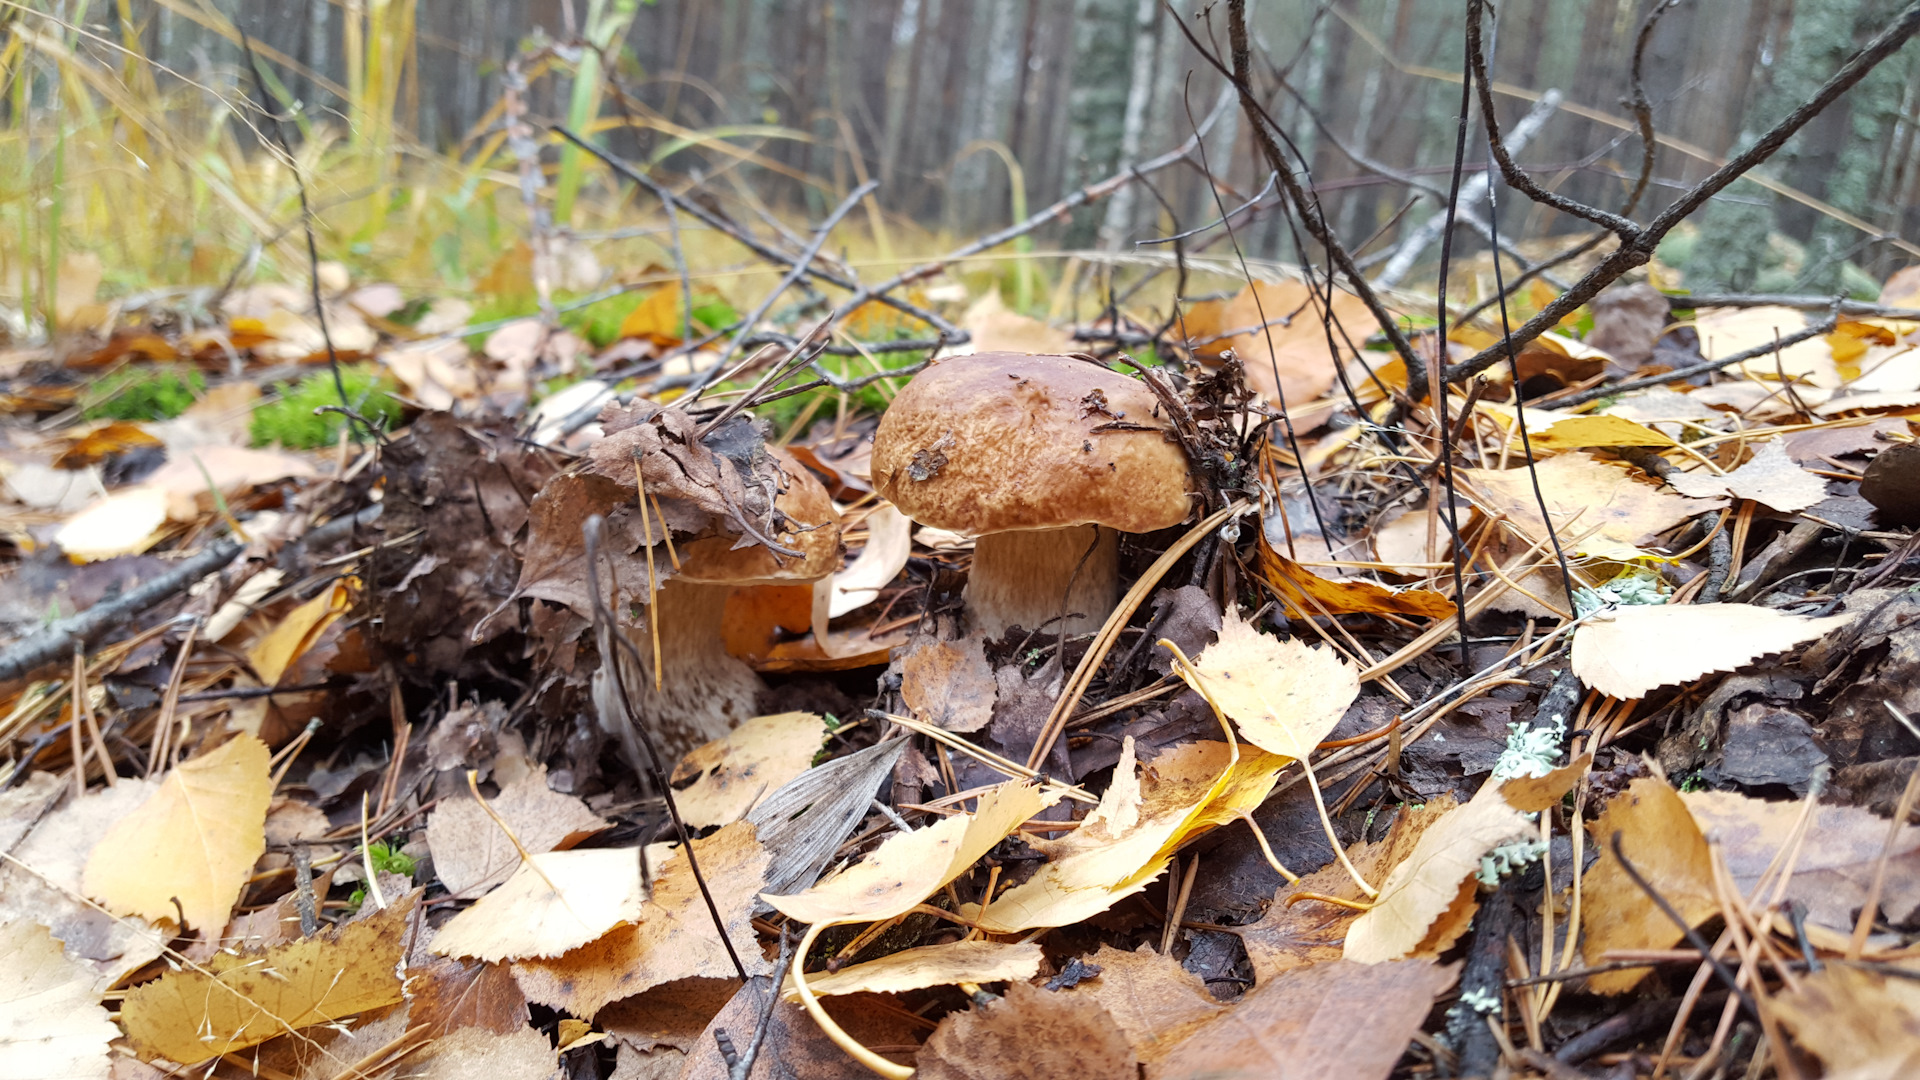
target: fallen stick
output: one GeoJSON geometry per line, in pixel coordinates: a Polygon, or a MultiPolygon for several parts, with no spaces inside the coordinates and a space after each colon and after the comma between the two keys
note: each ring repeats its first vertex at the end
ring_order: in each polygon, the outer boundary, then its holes
{"type": "Polygon", "coordinates": [[[225,567],[241,552],[241,544],[231,539],[218,539],[200,553],[180,563],[153,580],[30,635],[0,653],[0,682],[24,677],[40,667],[65,658],[76,645],[84,646],[100,635],[153,606],[206,575],[225,567]]]}

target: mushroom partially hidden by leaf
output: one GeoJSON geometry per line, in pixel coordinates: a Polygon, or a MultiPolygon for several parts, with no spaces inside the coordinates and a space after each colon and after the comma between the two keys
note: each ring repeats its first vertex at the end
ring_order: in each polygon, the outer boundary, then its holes
{"type": "Polygon", "coordinates": [[[1189,467],[1152,392],[1139,381],[1090,360],[1065,356],[987,353],[944,359],[918,375],[888,407],[875,437],[872,469],[876,490],[917,523],[977,536],[966,598],[973,626],[991,638],[1015,627],[1083,634],[1099,627],[1118,598],[1117,532],[1142,533],[1177,525],[1189,515],[1189,467]]]}

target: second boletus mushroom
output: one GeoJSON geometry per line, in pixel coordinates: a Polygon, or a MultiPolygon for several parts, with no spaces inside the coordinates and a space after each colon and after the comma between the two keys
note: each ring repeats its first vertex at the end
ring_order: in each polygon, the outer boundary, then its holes
{"type": "Polygon", "coordinates": [[[973,628],[994,639],[1013,626],[1081,634],[1098,628],[1119,599],[1117,532],[1144,533],[1176,525],[1188,517],[1191,504],[1188,463],[1150,389],[1136,379],[1092,361],[1068,356],[988,353],[947,358],[928,367],[900,392],[883,417],[873,442],[872,473],[876,490],[916,522],[977,537],[965,600],[973,628]]]}

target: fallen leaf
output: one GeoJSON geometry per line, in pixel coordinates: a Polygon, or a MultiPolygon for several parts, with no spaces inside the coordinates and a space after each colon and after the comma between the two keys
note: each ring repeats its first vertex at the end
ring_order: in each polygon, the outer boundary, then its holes
{"type": "Polygon", "coordinates": [[[212,931],[222,928],[256,861],[265,849],[264,821],[270,800],[269,751],[257,738],[242,735],[203,756],[176,765],[141,808],[121,820],[102,837],[89,856],[83,878],[84,891],[115,913],[137,915],[155,922],[185,917],[192,928],[212,931]]]}
{"type": "MultiPolygon", "coordinates": [[[[1779,305],[1748,308],[1719,308],[1699,309],[1694,323],[1704,360],[1716,360],[1766,345],[1805,328],[1806,313],[1779,305]]],[[[1777,380],[1783,371],[1787,378],[1803,377],[1814,387],[1830,389],[1841,384],[1831,345],[1820,336],[1781,348],[1777,353],[1770,351],[1739,365],[1737,371],[1750,378],[1777,380]]]]}
{"type": "MultiPolygon", "coordinates": [[[[1252,282],[1240,291],[1219,314],[1220,328],[1212,333],[1236,331],[1228,343],[1243,363],[1248,383],[1278,406],[1282,390],[1288,407],[1297,408],[1321,396],[1334,386],[1337,376],[1336,363],[1346,354],[1346,342],[1337,330],[1329,334],[1321,303],[1312,299],[1308,286],[1295,280],[1276,282],[1252,282]]],[[[1357,345],[1376,327],[1371,312],[1359,297],[1337,289],[1332,292],[1331,317],[1344,327],[1357,345]]]]}
{"type": "Polygon", "coordinates": [[[1192,688],[1207,694],[1238,726],[1244,739],[1267,752],[1294,760],[1305,757],[1339,722],[1360,691],[1357,671],[1330,648],[1313,649],[1296,638],[1285,640],[1258,632],[1229,607],[1224,616],[1217,643],[1206,648],[1194,661],[1196,672],[1181,672],[1192,688]]]}
{"type": "Polygon", "coordinates": [[[419,1052],[407,1058],[399,1073],[412,1080],[468,1080],[483,1076],[490,1080],[549,1080],[555,1073],[558,1062],[555,1049],[545,1034],[531,1027],[522,1026],[514,1032],[505,1034],[476,1027],[463,1028],[434,1040],[419,1052]]]}
{"type": "Polygon", "coordinates": [[[1667,479],[1668,484],[1685,496],[1701,498],[1729,495],[1757,502],[1782,513],[1795,513],[1813,506],[1827,497],[1826,480],[1803,469],[1793,461],[1779,440],[1763,443],[1750,460],[1724,476],[1715,476],[1705,471],[1672,473],[1667,479]]]}
{"type": "Polygon", "coordinates": [[[1378,885],[1379,894],[1372,908],[1355,920],[1348,930],[1343,955],[1348,960],[1371,964],[1407,957],[1422,945],[1436,921],[1454,907],[1479,870],[1481,858],[1498,845],[1530,832],[1530,821],[1507,801],[1497,785],[1488,783],[1468,803],[1446,814],[1422,833],[1410,855],[1378,885]]]}
{"type": "Polygon", "coordinates": [[[1003,998],[966,1011],[948,1015],[918,1053],[916,1075],[922,1080],[1051,1080],[1068,1076],[1090,1080],[1137,1080],[1140,1066],[1123,1032],[1105,1010],[1062,993],[1049,992],[1024,983],[1014,983],[1003,998]]]}
{"type": "Polygon", "coordinates": [[[60,944],[43,925],[23,920],[0,926],[0,969],[8,974],[0,983],[0,1075],[19,1080],[89,1080],[108,1077],[110,1061],[109,1044],[120,1033],[99,1002],[99,988],[94,972],[69,960],[60,944]]]}
{"type": "MultiPolygon", "coordinates": [[[[520,866],[519,853],[499,826],[473,798],[461,794],[442,800],[428,819],[426,836],[436,874],[454,898],[473,899],[505,882],[520,866]]],[[[525,850],[534,854],[567,849],[608,827],[608,823],[592,813],[580,799],[550,789],[545,765],[539,765],[507,785],[488,805],[506,823],[525,850]]]]}
{"type": "Polygon", "coordinates": [[[202,968],[174,970],[127,992],[119,1015],[131,1041],[143,1058],[163,1057],[187,1066],[295,1031],[403,1000],[399,966],[404,955],[407,923],[420,894],[417,890],[383,910],[311,937],[258,953],[216,952],[202,968]]]}
{"type": "Polygon", "coordinates": [[[1781,1023],[1792,1031],[1799,1045],[1819,1057],[1826,1067],[1825,1076],[1843,1080],[1895,1080],[1920,1074],[1920,988],[1912,980],[1832,963],[1801,978],[1797,987],[1784,988],[1772,996],[1768,1004],[1781,1023]]]}
{"type": "MultiPolygon", "coordinates": [[[[1346,869],[1336,861],[1278,889],[1266,913],[1258,922],[1237,928],[1259,986],[1288,971],[1340,959],[1348,927],[1361,914],[1358,910],[1309,899],[1295,901],[1293,897],[1314,894],[1365,904],[1368,900],[1346,869]]],[[[1403,809],[1395,818],[1385,837],[1372,843],[1356,843],[1347,849],[1348,859],[1368,881],[1383,880],[1392,869],[1411,855],[1421,835],[1458,805],[1452,794],[1444,794],[1416,808],[1403,809]]],[[[1453,941],[1437,942],[1430,930],[1428,940],[1420,943],[1428,948],[1444,948],[1453,941]]]]}
{"type": "Polygon", "coordinates": [[[162,447],[164,443],[137,422],[116,420],[102,423],[79,433],[66,435],[59,440],[62,448],[52,463],[57,469],[77,470],[101,463],[111,457],[131,450],[162,447]]]}
{"type": "Polygon", "coordinates": [[[1420,588],[1393,589],[1375,582],[1357,578],[1335,579],[1323,577],[1287,558],[1269,544],[1263,533],[1259,538],[1262,572],[1266,579],[1288,602],[1293,610],[1306,617],[1318,617],[1323,611],[1327,614],[1388,612],[1426,618],[1443,618],[1454,613],[1453,602],[1438,592],[1420,588]]]}
{"type": "Polygon", "coordinates": [[[155,487],[143,485],[115,492],[75,514],[54,533],[53,541],[72,561],[86,563],[145,551],[160,539],[160,531],[169,519],[170,500],[167,493],[155,487]]]}
{"type": "Polygon", "coordinates": [[[922,829],[892,835],[862,861],[825,879],[803,893],[785,896],[763,895],[762,899],[790,918],[809,924],[880,921],[904,914],[960,874],[1025,821],[1060,799],[1058,792],[1042,790],[1037,784],[1009,781],[980,796],[974,814],[955,814],[922,829]]]}
{"type": "Polygon", "coordinates": [[[97,253],[74,251],[63,255],[55,278],[53,323],[62,330],[75,329],[100,321],[97,302],[98,290],[104,275],[103,261],[97,253]]]}
{"type": "MultiPolygon", "coordinates": [[[[1624,791],[1609,801],[1588,829],[1599,851],[1599,861],[1583,876],[1583,954],[1590,967],[1604,963],[1603,954],[1612,949],[1662,949],[1670,947],[1685,934],[1626,874],[1611,850],[1612,835],[1620,832],[1622,849],[1637,871],[1694,926],[1717,911],[1708,845],[1677,791],[1662,777],[1644,776],[1633,780],[1624,791]]],[[[1635,968],[1593,974],[1588,983],[1597,994],[1617,994],[1631,989],[1649,973],[1649,969],[1635,968]]]]}
{"type": "Polygon", "coordinates": [[[681,289],[676,281],[654,290],[624,317],[619,328],[619,338],[643,338],[662,348],[671,348],[680,344],[686,327],[684,307],[681,301],[681,289]]]}
{"type": "Polygon", "coordinates": [[[668,983],[610,1004],[594,1014],[594,1021],[623,1046],[644,1052],[663,1046],[685,1053],[691,1051],[709,1022],[734,999],[742,984],[736,979],[690,978],[668,983]]]}
{"type": "Polygon", "coordinates": [[[1100,969],[1099,974],[1064,992],[1070,998],[1088,1000],[1106,1011],[1124,1034],[1137,1057],[1150,1068],[1175,1049],[1190,1033],[1228,1010],[1228,1006],[1214,999],[1199,976],[1181,966],[1176,960],[1145,945],[1130,953],[1105,944],[1087,961],[1100,969]]]}
{"type": "MultiPolygon", "coordinates": [[[[530,1001],[561,1009],[577,1016],[592,1016],[607,1004],[663,984],[693,977],[732,977],[736,971],[712,924],[712,918],[684,855],[676,850],[656,868],[653,895],[639,907],[637,920],[553,959],[524,958],[513,966],[515,978],[530,1001]]],[[[693,843],[695,857],[727,927],[728,938],[750,975],[770,971],[772,965],[762,957],[751,926],[755,892],[761,888],[769,857],[749,822],[737,822],[693,843]]]]}
{"type": "Polygon", "coordinates": [[[526,1000],[508,966],[421,954],[418,948],[409,960],[407,973],[411,1023],[427,1025],[435,1037],[468,1027],[479,1027],[498,1034],[510,1034],[526,1026],[530,1016],[526,1000]]]}
{"type": "Polygon", "coordinates": [[[901,699],[916,716],[947,730],[964,733],[981,729],[991,721],[998,692],[994,672],[984,653],[984,643],[979,635],[969,635],[956,641],[943,641],[930,634],[916,639],[901,658],[901,699]]]}
{"type": "MultiPolygon", "coordinates": [[[[1667,435],[1619,415],[1580,415],[1556,419],[1543,429],[1535,431],[1529,423],[1529,440],[1534,450],[1552,452],[1591,447],[1666,447],[1674,445],[1674,440],[1667,435]]],[[[1513,445],[1516,452],[1521,448],[1520,440],[1516,436],[1513,445]]]]}
{"type": "Polygon", "coordinates": [[[971,350],[978,353],[1011,352],[1030,354],[1064,354],[1074,352],[1078,348],[1067,333],[1044,322],[1013,311],[1005,307],[996,290],[991,289],[964,313],[959,325],[971,335],[971,350]]]}
{"type": "MultiPolygon", "coordinates": [[[[680,1072],[664,1074],[683,1080],[729,1080],[732,1071],[715,1035],[723,1031],[739,1041],[765,1024],[766,1035],[748,1080],[865,1080],[873,1075],[855,1062],[825,1034],[803,1007],[780,1000],[770,978],[757,978],[748,983],[711,1021],[694,1041],[680,1072]]],[[[892,1060],[911,1062],[920,1038],[932,1024],[897,1007],[881,1007],[886,999],[863,995],[821,999],[820,1005],[851,1038],[892,1060]]]]}
{"type": "MultiPolygon", "coordinates": [[[[1690,499],[1660,489],[1629,474],[1624,468],[1606,464],[1587,454],[1572,451],[1536,463],[1532,469],[1561,538],[1584,536],[1572,546],[1580,553],[1603,557],[1640,558],[1642,548],[1662,533],[1699,514],[1724,504],[1690,499]]],[[[1460,472],[1494,511],[1504,514],[1534,538],[1544,540],[1546,532],[1528,468],[1504,470],[1468,469],[1460,472]]]]}
{"type": "Polygon", "coordinates": [[[882,501],[864,518],[869,538],[858,555],[832,577],[828,617],[839,618],[876,600],[881,590],[895,579],[905,567],[911,554],[913,523],[889,503],[882,501]]]}
{"type": "Polygon", "coordinates": [[[505,883],[444,924],[431,945],[437,955],[478,958],[487,962],[557,956],[597,939],[621,923],[637,920],[644,895],[636,847],[548,852],[529,856],[505,883]]]}
{"type": "Polygon", "coordinates": [[[1342,1080],[1386,1080],[1439,997],[1455,981],[1457,965],[1439,966],[1425,959],[1373,964],[1336,961],[1289,973],[1249,993],[1233,1008],[1196,1031],[1158,1065],[1156,1080],[1195,1080],[1235,1076],[1300,1077],[1338,1077],[1342,1080]]]}
{"type": "Polygon", "coordinates": [[[224,496],[236,495],[254,487],[290,478],[312,477],[318,472],[310,461],[290,453],[231,446],[211,445],[176,451],[171,460],[147,478],[147,483],[175,495],[204,500],[204,509],[214,509],[210,486],[224,496]]]}
{"type": "Polygon", "coordinates": [[[816,713],[792,712],[748,719],[726,736],[692,750],[681,759],[671,777],[679,814],[690,829],[730,824],[743,818],[762,797],[776,790],[810,768],[829,732],[823,719],[816,713]]]}
{"type": "MultiPolygon", "coordinates": [[[[1889,821],[1864,808],[1822,804],[1813,813],[1784,897],[1804,904],[1809,924],[1850,934],[1881,855],[1889,829],[1889,821]]],[[[1769,802],[1732,792],[1704,791],[1678,795],[1704,835],[1718,847],[1732,881],[1749,895],[1777,854],[1786,846],[1802,807],[1796,802],[1769,802]]],[[[1905,924],[1920,907],[1920,828],[1906,824],[1895,839],[1880,907],[1890,924],[1905,924]]]]}
{"type": "Polygon", "coordinates": [[[1686,682],[1711,672],[1732,671],[1770,653],[1779,653],[1844,627],[1858,614],[1845,612],[1825,617],[1808,617],[1746,604],[1708,604],[1625,606],[1589,621],[1575,631],[1572,653],[1572,670],[1587,685],[1605,695],[1625,700],[1641,698],[1655,688],[1686,682]]]}
{"type": "Polygon", "coordinates": [[[341,618],[351,606],[353,596],[358,589],[359,581],[349,575],[336,581],[291,611],[248,651],[248,658],[254,670],[268,687],[276,685],[287,670],[317,642],[328,627],[341,618]]]}
{"type": "MultiPolygon", "coordinates": [[[[869,992],[892,993],[963,983],[1023,982],[1037,975],[1043,953],[1036,943],[1008,944],[983,940],[964,940],[950,943],[909,948],[869,962],[844,967],[839,971],[807,977],[808,989],[817,997],[869,992]]],[[[790,974],[781,991],[790,1003],[802,1000],[790,974]]]]}

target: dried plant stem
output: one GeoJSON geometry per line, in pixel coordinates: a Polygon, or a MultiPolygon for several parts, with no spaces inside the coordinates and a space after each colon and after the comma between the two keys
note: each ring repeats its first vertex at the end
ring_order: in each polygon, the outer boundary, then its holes
{"type": "MultiPolygon", "coordinates": [[[[821,932],[831,924],[818,923],[810,926],[796,950],[796,959],[789,973],[804,1008],[827,1037],[859,1063],[876,1073],[891,1080],[907,1080],[914,1075],[914,1070],[888,1061],[853,1038],[828,1015],[806,982],[804,960],[821,932]]],[[[776,985],[774,992],[779,994],[780,988],[776,985]]]]}
{"type": "MultiPolygon", "coordinates": [[[[1900,833],[1905,827],[1920,792],[1920,762],[1910,772],[1888,829],[1863,906],[1849,941],[1845,957],[1850,961],[1857,961],[1863,953],[1883,892],[1890,860],[1900,833]]],[[[1885,706],[1911,728],[1911,722],[1890,702],[1885,706]]]]}
{"type": "MultiPolygon", "coordinates": [[[[656,600],[657,592],[655,586],[657,580],[652,538],[652,516],[649,512],[649,494],[645,488],[640,457],[636,456],[633,463],[643,532],[645,538],[647,574],[646,599],[647,619],[651,641],[654,690],[656,694],[662,692],[663,672],[659,621],[656,600]]],[[[661,526],[664,535],[670,532],[662,517],[661,526]]],[[[597,567],[590,567],[588,572],[597,574],[597,567]]]]}

